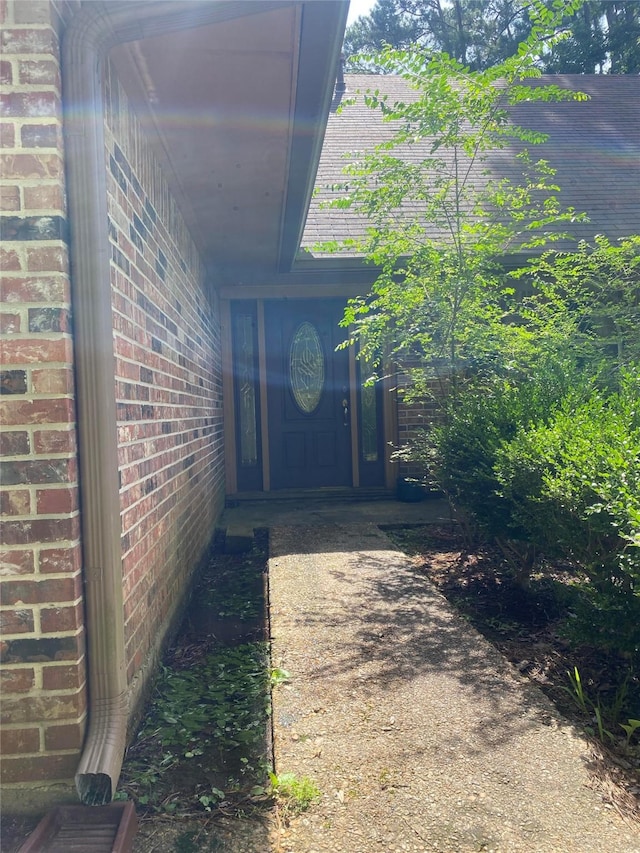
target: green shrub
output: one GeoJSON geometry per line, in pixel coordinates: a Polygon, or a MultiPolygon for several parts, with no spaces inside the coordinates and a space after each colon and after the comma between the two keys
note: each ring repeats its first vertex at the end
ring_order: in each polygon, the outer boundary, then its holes
{"type": "Polygon", "coordinates": [[[640,648],[640,367],[623,374],[617,394],[590,389],[575,370],[554,360],[533,373],[527,381],[516,384],[497,379],[462,396],[448,412],[446,422],[426,438],[421,449],[424,460],[430,452],[430,463],[436,481],[466,518],[476,522],[482,530],[500,544],[519,580],[527,579],[536,552],[571,561],[583,577],[572,622],[574,638],[631,653],[640,648]]]}
{"type": "Polygon", "coordinates": [[[430,442],[432,476],[458,509],[472,516],[487,534],[496,537],[508,536],[518,538],[524,534],[513,515],[510,503],[500,493],[500,486],[494,469],[497,454],[502,446],[513,438],[523,426],[547,420],[570,392],[578,399],[584,397],[585,391],[576,389],[580,384],[572,364],[555,361],[543,365],[524,382],[516,383],[503,378],[497,378],[462,394],[449,409],[444,423],[424,440],[430,442]]]}
{"type": "Polygon", "coordinates": [[[640,646],[640,372],[626,374],[620,392],[606,397],[597,392],[576,406],[575,400],[566,400],[547,422],[524,426],[496,452],[494,474],[499,484],[499,498],[508,506],[511,530],[529,538],[548,553],[567,558],[580,566],[586,577],[579,623],[589,625],[599,634],[598,643],[630,651],[640,646]]]}

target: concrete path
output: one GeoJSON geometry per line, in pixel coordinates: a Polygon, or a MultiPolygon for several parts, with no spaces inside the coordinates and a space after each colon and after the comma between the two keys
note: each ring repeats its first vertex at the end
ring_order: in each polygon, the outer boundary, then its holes
{"type": "Polygon", "coordinates": [[[640,833],[626,823],[589,787],[587,747],[538,690],[527,683],[492,646],[465,623],[373,524],[324,522],[271,527],[270,591],[273,662],[291,674],[290,682],[274,690],[274,746],[277,772],[311,777],[322,791],[322,801],[281,829],[277,849],[297,853],[390,853],[394,851],[539,853],[640,853],[640,833]]]}
{"type": "Polygon", "coordinates": [[[279,526],[312,526],[348,523],[356,525],[370,523],[381,525],[444,523],[451,521],[451,513],[448,503],[444,500],[432,498],[420,502],[405,503],[390,498],[374,500],[348,500],[329,497],[323,498],[317,491],[310,496],[301,492],[297,498],[281,499],[270,494],[261,500],[237,501],[234,506],[225,509],[220,521],[221,528],[230,527],[271,528],[279,526]]]}

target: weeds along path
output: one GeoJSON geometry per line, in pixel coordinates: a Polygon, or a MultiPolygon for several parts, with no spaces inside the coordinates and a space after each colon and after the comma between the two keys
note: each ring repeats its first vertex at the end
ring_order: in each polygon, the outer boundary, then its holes
{"type": "Polygon", "coordinates": [[[266,627],[265,577],[268,545],[266,532],[259,532],[250,554],[214,553],[197,585],[179,635],[166,656],[140,728],[128,752],[117,797],[134,799],[140,822],[134,853],[195,853],[199,851],[226,851],[232,853],[268,850],[271,804],[268,775],[271,768],[270,717],[270,661],[266,627]]]}

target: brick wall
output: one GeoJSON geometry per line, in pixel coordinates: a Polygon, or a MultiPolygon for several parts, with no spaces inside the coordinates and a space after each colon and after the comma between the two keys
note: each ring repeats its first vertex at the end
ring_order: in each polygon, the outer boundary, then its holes
{"type": "Polygon", "coordinates": [[[118,428],[121,468],[126,644],[129,680],[133,679],[169,624],[184,595],[190,576],[213,534],[215,520],[224,502],[221,364],[218,312],[206,283],[199,257],[157,162],[117,78],[115,68],[110,64],[105,77],[107,164],[117,382],[118,428]]]}
{"type": "MultiPolygon", "coordinates": [[[[1,156],[2,299],[0,329],[2,336],[2,510],[4,517],[0,610],[2,625],[1,658],[3,782],[6,808],[24,798],[23,784],[71,783],[82,744],[86,710],[81,563],[73,376],[72,318],[69,279],[60,101],[59,32],[64,18],[79,4],[0,0],[3,45],[0,69],[2,83],[1,156]]],[[[224,499],[219,317],[194,245],[112,67],[105,80],[109,229],[112,251],[113,312],[120,457],[123,565],[128,673],[134,700],[139,696],[163,637],[180,607],[192,573],[207,546],[224,499]]]]}
{"type": "MultiPolygon", "coordinates": [[[[409,374],[400,372],[397,376],[396,384],[398,389],[397,403],[398,447],[400,451],[416,442],[420,443],[421,439],[430,428],[441,420],[443,414],[437,399],[443,394],[442,384],[435,380],[428,383],[428,389],[432,397],[422,401],[415,401],[407,400],[404,393],[411,385],[412,381],[409,374]]],[[[403,477],[424,479],[428,474],[423,463],[401,459],[398,464],[398,476],[403,477]]]]}
{"type": "Polygon", "coordinates": [[[2,49],[0,68],[2,95],[0,187],[2,298],[0,321],[2,347],[0,448],[2,457],[0,501],[3,518],[0,587],[2,726],[2,778],[6,794],[16,783],[72,779],[82,741],[86,709],[75,421],[73,394],[73,367],[61,124],[57,10],[65,14],[69,7],[64,4],[57,9],[46,2],[11,2],[1,1],[2,49]]]}

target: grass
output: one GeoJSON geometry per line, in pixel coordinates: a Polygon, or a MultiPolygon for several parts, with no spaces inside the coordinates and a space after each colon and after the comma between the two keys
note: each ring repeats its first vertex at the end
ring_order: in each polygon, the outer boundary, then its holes
{"type": "Polygon", "coordinates": [[[286,818],[292,815],[301,813],[309,809],[312,804],[321,798],[322,793],[313,780],[306,776],[298,777],[292,773],[278,774],[270,773],[271,789],[282,814],[286,818]]]}

